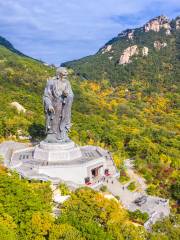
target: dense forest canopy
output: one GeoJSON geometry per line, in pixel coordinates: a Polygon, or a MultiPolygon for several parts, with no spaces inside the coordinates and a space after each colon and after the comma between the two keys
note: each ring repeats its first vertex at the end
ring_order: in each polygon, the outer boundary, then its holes
{"type": "Polygon", "coordinates": [[[9,172],[1,166],[0,169],[0,239],[3,240],[34,240],[57,240],[61,239],[68,240],[86,240],[105,240],[158,240],[162,239],[167,240],[177,240],[179,235],[179,229],[176,227],[179,223],[178,216],[168,219],[166,219],[162,222],[157,222],[153,227],[153,231],[149,233],[139,224],[135,223],[131,220],[132,218],[127,211],[123,209],[121,205],[117,201],[107,199],[100,193],[89,188],[81,188],[72,193],[71,196],[63,205],[59,206],[61,209],[61,215],[56,219],[52,214],[52,204],[51,200],[52,194],[50,186],[50,183],[29,182],[23,179],[19,179],[17,174],[9,172]]]}

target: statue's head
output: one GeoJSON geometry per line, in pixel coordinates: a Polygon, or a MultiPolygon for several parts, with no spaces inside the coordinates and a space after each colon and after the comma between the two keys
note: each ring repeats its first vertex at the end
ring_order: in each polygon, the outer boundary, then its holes
{"type": "Polygon", "coordinates": [[[57,67],[56,74],[57,78],[60,79],[58,78],[62,79],[65,79],[67,77],[68,73],[67,69],[64,67],[59,67],[58,69],[57,67]]]}

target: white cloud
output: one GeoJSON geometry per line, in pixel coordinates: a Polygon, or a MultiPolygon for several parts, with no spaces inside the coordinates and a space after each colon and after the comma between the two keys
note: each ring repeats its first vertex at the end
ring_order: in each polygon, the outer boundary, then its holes
{"type": "Polygon", "coordinates": [[[0,2],[0,34],[8,38],[18,48],[27,54],[32,55],[35,57],[44,59],[50,62],[60,62],[66,59],[70,60],[93,52],[96,50],[108,40],[118,34],[120,31],[129,27],[134,27],[143,23],[151,17],[162,14],[166,14],[172,17],[180,8],[180,2],[176,0],[118,0],[52,0],[48,1],[44,0],[7,0],[0,2]],[[125,20],[113,21],[113,16],[125,17],[125,20]],[[134,17],[135,21],[131,21],[134,17]]]}

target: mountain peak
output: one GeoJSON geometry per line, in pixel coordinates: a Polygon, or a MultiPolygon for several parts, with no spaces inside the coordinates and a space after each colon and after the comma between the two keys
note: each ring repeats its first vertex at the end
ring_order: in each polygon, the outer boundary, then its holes
{"type": "Polygon", "coordinates": [[[168,17],[164,15],[160,15],[158,16],[157,16],[149,20],[150,21],[156,20],[160,22],[170,22],[170,21],[169,17],[168,17]]]}
{"type": "MultiPolygon", "coordinates": [[[[145,26],[138,28],[141,29],[145,32],[153,31],[158,32],[162,29],[164,29],[166,34],[167,35],[171,35],[171,21],[168,17],[164,15],[160,15],[151,19],[146,23],[143,25],[145,26]]],[[[124,30],[117,35],[118,36],[114,38],[109,41],[102,47],[97,51],[99,52],[104,52],[102,53],[109,52],[109,51],[111,44],[117,41],[122,38],[126,38],[129,40],[133,40],[134,38],[134,34],[137,28],[133,28],[135,29],[128,29],[124,30]]],[[[179,29],[180,27],[180,20],[177,16],[176,21],[176,29],[179,29]]]]}
{"type": "Polygon", "coordinates": [[[159,30],[163,28],[165,28],[163,29],[170,30],[171,28],[170,24],[170,20],[167,16],[161,15],[162,16],[158,16],[148,21],[144,26],[144,31],[147,32],[151,30],[157,32],[161,31],[159,30]]]}
{"type": "Polygon", "coordinates": [[[144,67],[151,64],[155,68],[154,63],[158,60],[155,58],[159,58],[159,67],[161,63],[164,67],[163,61],[166,61],[165,54],[170,63],[177,54],[178,50],[175,51],[174,49],[178,49],[177,40],[179,36],[180,32],[180,18],[178,17],[172,20],[165,16],[161,15],[151,19],[141,27],[132,29],[127,29],[123,31],[115,37],[109,41],[95,54],[91,56],[83,58],[78,60],[65,63],[62,65],[64,66],[73,68],[78,74],[89,79],[95,79],[99,80],[106,74],[107,78],[113,83],[121,81],[127,76],[131,77],[130,74],[132,66],[140,66],[140,64],[144,64],[144,67]],[[126,73],[123,77],[124,71],[126,73]]]}

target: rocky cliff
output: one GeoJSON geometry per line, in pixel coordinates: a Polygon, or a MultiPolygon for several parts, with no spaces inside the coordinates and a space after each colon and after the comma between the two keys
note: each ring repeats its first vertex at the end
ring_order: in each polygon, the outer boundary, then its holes
{"type": "Polygon", "coordinates": [[[168,30],[165,32],[168,33],[169,33],[168,29],[169,30],[171,29],[170,20],[165,16],[160,16],[158,17],[157,17],[153,19],[152,19],[145,24],[144,27],[144,31],[147,32],[152,30],[153,31],[158,32],[162,29],[168,30]]]}
{"type": "MultiPolygon", "coordinates": [[[[125,81],[132,79],[132,75],[137,75],[139,67],[146,69],[150,67],[154,74],[153,78],[156,79],[155,72],[162,71],[158,74],[162,74],[163,68],[168,64],[176,66],[176,68],[179,63],[178,57],[179,51],[180,25],[180,17],[171,20],[165,16],[159,16],[150,20],[141,27],[139,28],[124,30],[108,42],[94,55],[74,61],[64,63],[63,65],[73,69],[76,73],[84,78],[95,80],[99,80],[103,78],[109,79],[111,83],[115,83],[125,81]]],[[[149,79],[147,69],[145,71],[148,80],[149,79]]],[[[162,78],[166,79],[169,74],[168,72],[167,75],[162,78]]],[[[164,71],[164,74],[167,70],[167,67],[164,71]]]]}

